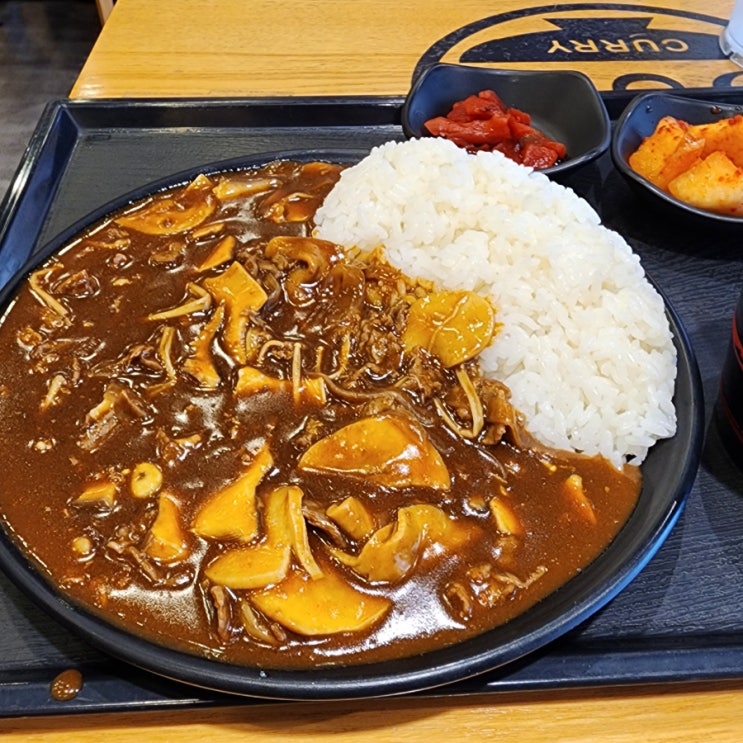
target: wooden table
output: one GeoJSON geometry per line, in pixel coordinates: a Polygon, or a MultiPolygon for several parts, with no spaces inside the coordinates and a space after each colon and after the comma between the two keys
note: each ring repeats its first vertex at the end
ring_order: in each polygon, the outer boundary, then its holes
{"type": "MultiPolygon", "coordinates": [[[[500,66],[520,68],[577,68],[587,71],[600,89],[609,90],[620,75],[663,76],[687,87],[710,87],[716,78],[739,69],[723,58],[712,59],[718,52],[716,40],[734,0],[648,0],[642,3],[545,3],[538,0],[427,0],[423,2],[392,0],[285,0],[253,0],[247,5],[236,0],[181,0],[154,4],[145,0],[118,0],[70,94],[76,98],[165,96],[386,95],[405,94],[421,58],[454,61],[476,44],[522,38],[523,46],[509,51],[511,58],[500,66]],[[626,19],[653,18],[645,31],[641,22],[626,19]],[[688,33],[705,34],[706,42],[687,37],[688,33]],[[581,19],[592,24],[577,27],[569,23],[581,19]],[[617,23],[625,20],[618,34],[617,23]]],[[[657,87],[669,84],[654,80],[632,83],[636,87],[657,87]]]]}
{"type": "MultiPolygon", "coordinates": [[[[643,6],[601,8],[595,4],[550,4],[537,11],[522,0],[496,3],[474,0],[428,0],[420,3],[391,0],[358,1],[192,0],[118,0],[70,95],[74,98],[404,94],[417,64],[433,57],[453,61],[474,45],[532,34],[531,43],[500,65],[524,68],[567,67],[585,69],[601,89],[679,85],[690,87],[737,84],[737,67],[713,54],[710,47],[732,5],[732,0],[710,0],[701,7],[698,2],[648,0],[643,6]],[[654,17],[646,35],[630,27],[626,38],[605,35],[612,25],[562,28],[549,19],[654,17]],[[707,46],[689,42],[689,32],[706,34],[707,46]],[[524,48],[529,50],[534,59],[524,59],[524,48]],[[665,34],[650,33],[660,26],[665,34]]],[[[6,741],[197,741],[317,741],[335,735],[346,741],[441,741],[454,739],[582,741],[740,741],[743,712],[743,681],[497,694],[489,696],[253,706],[7,720],[0,723],[6,741]]]]}

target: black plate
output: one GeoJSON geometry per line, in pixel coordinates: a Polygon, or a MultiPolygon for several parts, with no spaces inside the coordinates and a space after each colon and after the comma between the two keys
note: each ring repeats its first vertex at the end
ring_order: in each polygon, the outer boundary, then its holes
{"type": "MultiPolygon", "coordinates": [[[[652,449],[642,468],[644,483],[639,501],[630,519],[605,552],[566,585],[507,624],[452,647],[400,660],[352,667],[322,668],[305,671],[270,671],[222,663],[158,645],[112,625],[66,598],[30,563],[4,530],[0,535],[0,565],[17,586],[61,622],[104,651],[146,670],[208,689],[272,699],[330,699],[366,697],[425,690],[481,674],[514,661],[549,644],[599,610],[635,578],[661,546],[678,519],[697,470],[703,432],[703,405],[698,368],[686,333],[674,309],[666,304],[679,359],[679,370],[675,398],[678,415],[678,433],[674,438],[660,442],[652,449]]],[[[277,158],[353,162],[361,156],[358,151],[316,150],[299,152],[264,153],[189,169],[109,202],[64,231],[19,272],[0,295],[0,307],[5,307],[30,269],[64,245],[73,235],[115,210],[150,193],[191,180],[199,172],[209,173],[255,166],[277,158]]]]}

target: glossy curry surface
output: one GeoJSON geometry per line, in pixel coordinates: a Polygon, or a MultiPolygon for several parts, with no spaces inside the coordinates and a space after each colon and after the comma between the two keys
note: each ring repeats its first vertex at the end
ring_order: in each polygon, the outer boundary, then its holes
{"type": "Polygon", "coordinates": [[[497,309],[470,293],[444,292],[399,273],[378,254],[360,255],[312,237],[312,216],[341,171],[333,164],[277,162],[258,170],[209,176],[138,203],[98,224],[29,276],[6,312],[0,330],[5,359],[0,374],[0,439],[6,464],[0,503],[5,528],[62,591],[112,622],[160,643],[231,662],[278,668],[360,663],[408,655],[451,644],[509,620],[562,585],[596,557],[619,531],[634,507],[640,486],[639,470],[618,471],[602,460],[545,450],[530,439],[503,386],[480,375],[476,355],[498,331],[497,309]]]}

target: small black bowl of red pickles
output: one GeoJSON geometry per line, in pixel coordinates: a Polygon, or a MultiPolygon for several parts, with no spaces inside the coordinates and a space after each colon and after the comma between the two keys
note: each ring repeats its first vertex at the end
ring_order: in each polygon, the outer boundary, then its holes
{"type": "Polygon", "coordinates": [[[433,136],[446,138],[471,152],[498,150],[511,159],[549,175],[567,172],[592,161],[608,149],[611,137],[610,120],[603,101],[591,80],[582,73],[574,71],[539,71],[509,70],[440,63],[427,68],[415,81],[406,99],[402,112],[402,124],[405,135],[410,138],[433,136]]]}

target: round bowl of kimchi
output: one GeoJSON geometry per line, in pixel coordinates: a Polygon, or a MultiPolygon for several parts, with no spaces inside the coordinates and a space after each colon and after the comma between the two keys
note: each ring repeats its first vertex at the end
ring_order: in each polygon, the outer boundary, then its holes
{"type": "Polygon", "coordinates": [[[740,104],[711,101],[691,95],[679,95],[662,92],[650,92],[637,95],[624,110],[617,122],[611,144],[611,157],[617,170],[640,199],[671,218],[682,219],[691,227],[720,230],[739,230],[743,220],[743,203],[741,197],[740,166],[743,161],[743,118],[740,104]]]}
{"type": "Polygon", "coordinates": [[[611,140],[610,122],[603,100],[592,82],[585,74],[575,71],[530,71],[497,69],[441,63],[427,68],[414,83],[405,101],[402,112],[402,125],[407,138],[434,136],[444,137],[473,152],[498,150],[511,159],[550,175],[572,170],[593,160],[606,151],[611,140]]]}

